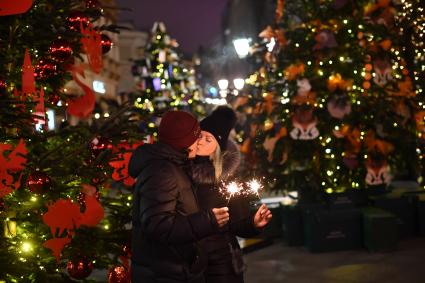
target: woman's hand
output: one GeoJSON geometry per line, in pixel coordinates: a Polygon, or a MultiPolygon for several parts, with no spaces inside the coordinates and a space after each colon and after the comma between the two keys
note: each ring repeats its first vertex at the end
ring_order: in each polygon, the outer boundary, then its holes
{"type": "Polygon", "coordinates": [[[227,207],[224,207],[220,208],[213,208],[212,211],[216,219],[216,221],[218,225],[220,228],[224,226],[228,223],[229,219],[229,208],[227,207]]]}
{"type": "Polygon", "coordinates": [[[257,228],[263,228],[272,218],[272,214],[265,204],[262,204],[258,210],[257,211],[254,217],[254,226],[257,228]]]}

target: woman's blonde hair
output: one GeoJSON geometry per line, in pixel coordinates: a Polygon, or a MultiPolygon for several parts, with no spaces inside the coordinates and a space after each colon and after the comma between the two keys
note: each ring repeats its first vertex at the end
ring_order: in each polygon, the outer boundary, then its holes
{"type": "Polygon", "coordinates": [[[210,158],[213,164],[215,172],[215,177],[217,182],[220,181],[221,175],[222,177],[223,163],[223,155],[219,145],[217,145],[216,149],[213,154],[210,158]]]}

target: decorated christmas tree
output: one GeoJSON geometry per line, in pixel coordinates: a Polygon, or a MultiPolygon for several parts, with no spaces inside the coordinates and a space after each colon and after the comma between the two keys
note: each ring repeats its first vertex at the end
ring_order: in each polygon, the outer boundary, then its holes
{"type": "Polygon", "coordinates": [[[1,1],[0,6],[0,167],[0,222],[2,231],[0,235],[0,282],[71,282],[78,279],[96,281],[91,271],[98,268],[102,282],[129,282],[131,185],[135,182],[128,176],[127,165],[132,149],[139,144],[143,136],[131,118],[131,107],[124,105],[116,112],[103,119],[91,119],[96,99],[94,92],[84,79],[87,73],[101,74],[103,67],[102,53],[111,49],[111,42],[104,30],[115,30],[114,26],[101,25],[103,14],[100,2],[95,0],[79,1],[1,1]],[[66,93],[63,86],[72,79],[82,89],[79,96],[66,93]],[[79,122],[74,127],[67,123],[70,117],[76,117],[79,122]],[[52,126],[55,121],[61,125],[52,126]],[[47,115],[53,112],[57,115],[47,115]]]}
{"type": "Polygon", "coordinates": [[[148,44],[142,50],[142,55],[140,59],[135,60],[132,68],[132,72],[137,84],[137,89],[130,95],[140,113],[150,112],[158,115],[170,109],[177,109],[190,111],[196,114],[202,114],[204,110],[201,104],[201,89],[196,82],[195,67],[193,62],[182,59],[182,55],[178,51],[178,42],[167,34],[165,25],[161,22],[156,22],[153,26],[148,44]]]}
{"type": "MultiPolygon", "coordinates": [[[[405,6],[397,1],[382,0],[376,1],[350,1],[342,0],[320,1],[290,1],[278,0],[274,26],[267,27],[260,35],[262,42],[253,47],[253,52],[264,60],[261,68],[247,79],[250,95],[236,99],[234,106],[241,111],[242,121],[247,121],[239,129],[239,135],[249,172],[262,172],[270,181],[269,186],[278,190],[299,190],[305,197],[353,189],[372,189],[385,186],[393,179],[405,179],[422,181],[424,145],[424,97],[422,89],[423,79],[418,78],[423,71],[422,27],[418,27],[418,16],[402,17],[405,6]],[[413,44],[407,45],[403,32],[408,26],[417,33],[411,39],[413,44]],[[413,53],[415,59],[408,60],[408,51],[413,53]]],[[[418,1],[403,1],[414,5],[419,5],[418,1]]]]}

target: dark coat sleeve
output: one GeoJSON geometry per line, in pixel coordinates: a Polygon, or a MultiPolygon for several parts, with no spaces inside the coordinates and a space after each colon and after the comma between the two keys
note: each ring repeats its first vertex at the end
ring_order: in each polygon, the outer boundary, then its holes
{"type": "Polygon", "coordinates": [[[211,212],[203,211],[186,216],[177,212],[176,207],[179,194],[178,186],[179,176],[172,167],[161,168],[162,174],[154,174],[147,180],[143,183],[143,187],[140,191],[140,212],[139,217],[144,232],[149,237],[165,244],[183,244],[193,242],[199,240],[216,232],[217,230],[217,225],[211,212]]]}

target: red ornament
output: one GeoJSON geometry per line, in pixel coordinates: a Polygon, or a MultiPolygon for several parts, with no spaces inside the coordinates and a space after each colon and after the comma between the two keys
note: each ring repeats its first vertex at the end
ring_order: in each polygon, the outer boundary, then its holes
{"type": "Polygon", "coordinates": [[[93,264],[91,260],[84,256],[83,256],[67,262],[67,271],[70,276],[71,277],[75,279],[83,279],[89,276],[91,273],[93,269],[93,264]]]}
{"type": "Polygon", "coordinates": [[[73,13],[72,11],[67,19],[69,29],[70,29],[74,31],[80,31],[81,27],[81,23],[85,29],[89,24],[89,19],[83,12],[79,11],[73,11],[73,13]]]}
{"type": "Polygon", "coordinates": [[[55,61],[62,63],[67,61],[71,58],[73,51],[71,47],[70,43],[65,40],[60,39],[53,42],[49,49],[51,56],[55,61]]]}
{"type": "Polygon", "coordinates": [[[57,68],[55,64],[54,63],[43,60],[40,60],[38,64],[35,67],[35,71],[34,76],[38,79],[46,79],[56,75],[57,73],[57,68]]]}
{"type": "Polygon", "coordinates": [[[105,150],[110,149],[112,149],[113,145],[111,140],[105,137],[97,137],[93,139],[90,144],[90,149],[94,157],[96,157],[102,152],[105,150]]]}
{"type": "Polygon", "coordinates": [[[51,180],[49,176],[45,173],[40,171],[35,171],[29,175],[27,182],[27,185],[30,191],[38,194],[43,193],[49,190],[51,186],[51,180]]]}
{"type": "Polygon", "coordinates": [[[101,39],[102,53],[105,54],[111,50],[113,43],[111,39],[105,34],[101,34],[101,39]]]}
{"type": "Polygon", "coordinates": [[[130,273],[129,272],[125,267],[121,266],[115,266],[111,268],[110,269],[108,273],[108,282],[111,283],[130,283],[131,281],[130,273]]]}
{"type": "Polygon", "coordinates": [[[85,3],[85,7],[88,9],[100,9],[101,7],[100,2],[97,0],[86,0],[85,3]]]}

